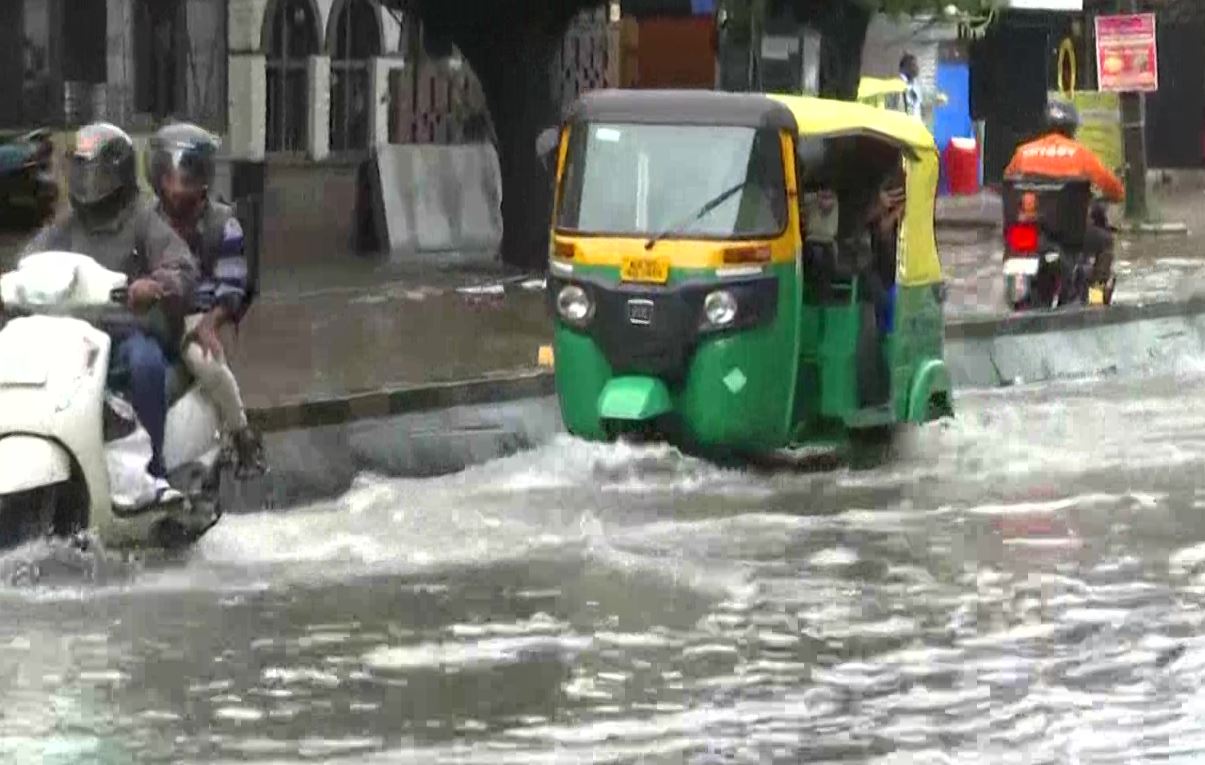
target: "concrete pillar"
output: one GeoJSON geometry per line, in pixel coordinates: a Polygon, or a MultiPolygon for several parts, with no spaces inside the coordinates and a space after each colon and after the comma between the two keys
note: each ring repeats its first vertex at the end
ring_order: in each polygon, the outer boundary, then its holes
{"type": "Polygon", "coordinates": [[[134,15],[133,0],[106,0],[106,82],[103,95],[95,105],[95,118],[106,120],[118,125],[127,125],[133,112],[133,97],[135,77],[134,38],[134,15]]]}
{"type": "Polygon", "coordinates": [[[264,20],[268,0],[228,0],[227,13],[227,42],[231,53],[244,53],[263,52],[261,39],[264,20]]]}
{"type": "Polygon", "coordinates": [[[326,159],[330,151],[330,116],[331,112],[330,97],[330,58],[326,56],[310,56],[307,61],[308,83],[309,122],[307,133],[307,156],[314,160],[326,159]]]}
{"type": "Polygon", "coordinates": [[[371,108],[369,133],[370,149],[376,146],[389,143],[390,139],[388,132],[390,110],[392,106],[391,94],[389,89],[390,73],[396,70],[404,69],[405,63],[402,59],[379,57],[371,59],[369,68],[373,99],[371,108]]]}
{"type": "Polygon", "coordinates": [[[258,54],[237,54],[228,57],[228,131],[227,148],[230,156],[240,159],[260,160],[264,157],[266,141],[266,112],[267,106],[266,67],[265,56],[258,54]]]}

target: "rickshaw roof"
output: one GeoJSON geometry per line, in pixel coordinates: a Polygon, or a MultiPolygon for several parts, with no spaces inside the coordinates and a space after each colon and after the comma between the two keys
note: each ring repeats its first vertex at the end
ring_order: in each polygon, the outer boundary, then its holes
{"type": "Polygon", "coordinates": [[[934,139],[921,121],[904,113],[881,109],[864,104],[805,96],[696,90],[625,90],[607,89],[588,92],[575,103],[567,117],[568,122],[608,122],[612,123],[732,126],[786,130],[804,135],[822,136],[864,133],[880,135],[921,153],[936,151],[934,139]]]}
{"type": "Polygon", "coordinates": [[[898,77],[890,78],[862,77],[859,84],[858,99],[872,98],[885,95],[904,92],[906,86],[903,80],[898,77]]]}
{"type": "Polygon", "coordinates": [[[933,136],[919,119],[901,112],[886,110],[860,103],[810,97],[772,94],[767,97],[786,106],[794,115],[798,131],[801,135],[822,137],[831,135],[866,134],[876,134],[902,144],[917,153],[937,152],[933,136]]]}
{"type": "Polygon", "coordinates": [[[566,120],[570,122],[599,122],[641,124],[699,125],[745,127],[797,131],[796,119],[789,108],[763,94],[697,90],[625,90],[607,89],[588,92],[575,103],[566,120]]]}

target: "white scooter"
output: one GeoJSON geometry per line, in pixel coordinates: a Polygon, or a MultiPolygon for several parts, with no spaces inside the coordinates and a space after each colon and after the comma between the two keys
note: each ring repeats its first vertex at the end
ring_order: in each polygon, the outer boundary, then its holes
{"type": "Polygon", "coordinates": [[[0,277],[0,301],[9,320],[0,327],[0,546],[7,547],[46,534],[71,537],[86,531],[109,549],[128,547],[176,547],[196,540],[219,520],[221,479],[231,456],[222,446],[217,410],[179,365],[169,372],[169,402],[164,453],[168,481],[184,498],[168,504],[156,503],[155,483],[146,471],[150,458],[150,440],[126,402],[106,392],[112,340],[96,326],[139,320],[125,309],[126,275],[105,269],[88,256],[64,252],[42,252],[23,257],[17,269],[0,277]]]}

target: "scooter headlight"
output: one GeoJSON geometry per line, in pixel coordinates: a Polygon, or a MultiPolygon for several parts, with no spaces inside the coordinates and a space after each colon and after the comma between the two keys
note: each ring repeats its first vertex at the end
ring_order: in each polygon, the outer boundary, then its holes
{"type": "Polygon", "coordinates": [[[737,313],[737,301],[733,294],[726,290],[717,290],[706,297],[704,304],[704,310],[707,320],[712,326],[721,327],[729,325],[735,320],[737,313]]]}
{"type": "Polygon", "coordinates": [[[588,294],[582,287],[570,284],[563,287],[557,295],[556,305],[558,313],[565,321],[577,325],[587,324],[593,313],[594,305],[588,294]]]}

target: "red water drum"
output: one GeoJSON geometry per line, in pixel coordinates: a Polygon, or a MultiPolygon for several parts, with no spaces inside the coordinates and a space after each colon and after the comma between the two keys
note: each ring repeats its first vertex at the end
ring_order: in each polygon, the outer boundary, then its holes
{"type": "Polygon", "coordinates": [[[979,148],[975,139],[971,138],[956,137],[951,139],[945,150],[943,159],[950,193],[954,195],[973,195],[979,193],[979,148]]]}

